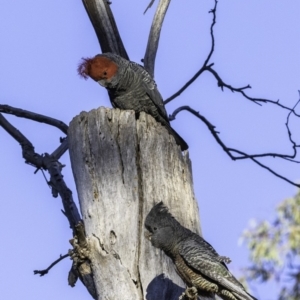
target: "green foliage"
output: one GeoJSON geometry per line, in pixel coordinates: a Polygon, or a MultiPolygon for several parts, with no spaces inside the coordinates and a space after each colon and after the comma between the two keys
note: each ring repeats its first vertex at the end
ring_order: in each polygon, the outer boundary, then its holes
{"type": "Polygon", "coordinates": [[[300,208],[300,190],[294,198],[287,199],[278,205],[274,222],[263,221],[259,223],[253,221],[247,229],[242,234],[242,241],[247,244],[250,252],[250,257],[251,265],[245,271],[245,276],[248,281],[258,280],[261,282],[266,282],[272,280],[279,282],[280,290],[278,300],[300,300],[300,208]]]}

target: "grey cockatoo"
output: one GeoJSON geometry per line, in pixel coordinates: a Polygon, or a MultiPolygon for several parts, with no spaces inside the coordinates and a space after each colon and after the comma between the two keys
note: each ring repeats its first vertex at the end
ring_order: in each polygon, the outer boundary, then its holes
{"type": "Polygon", "coordinates": [[[188,145],[179,135],[175,130],[171,128],[167,113],[165,109],[162,97],[159,92],[153,79],[147,71],[140,65],[134,62],[129,61],[117,55],[110,53],[104,53],[91,58],[84,58],[78,67],[78,73],[85,78],[90,77],[108,90],[111,102],[113,107],[126,110],[134,110],[137,114],[141,112],[145,112],[151,115],[158,122],[165,126],[170,134],[174,137],[177,144],[180,145],[182,151],[188,149],[188,145]]]}
{"type": "Polygon", "coordinates": [[[160,202],[153,207],[147,216],[145,222],[145,226],[149,233],[149,238],[153,246],[162,249],[173,261],[176,267],[178,273],[188,287],[193,287],[197,289],[199,294],[206,293],[216,294],[223,299],[230,300],[258,300],[245,291],[242,285],[230,272],[225,264],[230,262],[229,258],[218,255],[214,248],[201,237],[197,234],[184,227],[171,215],[166,207],[160,202]]]}

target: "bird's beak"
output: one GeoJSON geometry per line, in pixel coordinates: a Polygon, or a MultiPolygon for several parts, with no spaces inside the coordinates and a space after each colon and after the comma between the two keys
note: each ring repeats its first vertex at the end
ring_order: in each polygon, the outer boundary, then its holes
{"type": "Polygon", "coordinates": [[[150,231],[145,231],[144,235],[146,239],[150,240],[151,242],[152,233],[148,232],[150,231]]]}
{"type": "Polygon", "coordinates": [[[105,87],[105,80],[100,80],[96,82],[98,82],[98,84],[99,84],[104,87],[105,87]]]}

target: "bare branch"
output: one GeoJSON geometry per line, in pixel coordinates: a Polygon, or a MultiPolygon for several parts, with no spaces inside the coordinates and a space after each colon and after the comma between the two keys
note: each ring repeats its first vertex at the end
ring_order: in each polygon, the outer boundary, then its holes
{"type": "Polygon", "coordinates": [[[49,267],[43,270],[34,270],[34,275],[39,274],[41,276],[43,276],[47,274],[52,267],[53,267],[62,260],[66,258],[67,257],[69,257],[69,254],[64,254],[66,255],[60,255],[60,257],[51,264],[50,265],[49,267]]]}
{"type": "MultiPolygon", "coordinates": [[[[56,127],[66,134],[68,130],[68,126],[63,122],[59,120],[43,115],[17,108],[6,105],[0,105],[0,112],[3,112],[9,114],[43,123],[56,127]]],[[[27,146],[33,147],[31,143],[27,139],[24,135],[13,126],[0,114],[0,117],[2,121],[2,127],[13,137],[17,140],[20,144],[25,142],[27,146]]],[[[68,149],[68,141],[66,136],[65,138],[61,138],[61,145],[50,155],[58,160],[68,149]]]]}
{"type": "Polygon", "coordinates": [[[175,93],[164,101],[164,104],[166,104],[173,100],[177,97],[189,87],[204,71],[207,71],[214,75],[218,83],[218,86],[222,88],[222,92],[224,87],[227,88],[233,92],[239,92],[247,99],[258,105],[263,105],[260,103],[270,103],[276,105],[293,113],[295,116],[300,117],[300,114],[297,114],[294,109],[286,106],[280,103],[279,100],[275,101],[267,99],[250,97],[245,92],[246,89],[250,89],[251,87],[249,84],[243,87],[237,88],[225,83],[218,74],[212,67],[214,64],[212,63],[208,64],[211,57],[214,51],[215,44],[214,33],[213,29],[216,22],[217,0],[215,0],[215,5],[213,9],[209,13],[213,13],[213,18],[212,23],[210,28],[211,40],[211,49],[203,65],[189,81],[181,88],[175,93]]]}
{"type": "Polygon", "coordinates": [[[115,20],[107,0],[82,0],[83,4],[85,8],[96,33],[102,52],[111,52],[116,54],[126,59],[129,59],[128,55],[126,51],[118,30],[115,20]]]}
{"type": "MultiPolygon", "coordinates": [[[[230,85],[229,85],[225,83],[224,82],[218,74],[212,67],[213,66],[208,66],[204,69],[207,71],[208,71],[214,75],[218,82],[218,86],[221,87],[222,91],[223,91],[224,86],[225,87],[229,89],[233,92],[241,92],[246,89],[251,89],[251,86],[249,84],[246,86],[239,88],[235,88],[230,85]]],[[[255,102],[254,99],[253,101],[255,102]]],[[[263,102],[265,102],[264,100],[263,102]]]]}
{"type": "MultiPolygon", "coordinates": [[[[270,153],[251,155],[236,149],[232,148],[228,148],[219,137],[219,132],[215,130],[216,127],[210,123],[207,119],[198,112],[188,106],[183,106],[176,109],[169,117],[170,121],[174,120],[179,112],[185,110],[191,113],[202,121],[206,125],[217,142],[232,160],[245,159],[250,159],[260,166],[266,169],[274,175],[278,177],[295,186],[300,188],[300,184],[295,183],[283,176],[275,172],[275,171],[258,161],[256,158],[261,157],[277,157],[298,163],[298,162],[291,159],[295,157],[297,153],[296,150],[297,145],[292,141],[290,135],[290,139],[293,144],[294,154],[292,155],[286,155],[274,153],[270,153]],[[231,152],[240,154],[242,156],[234,156],[231,152]]],[[[287,127],[289,131],[288,122],[288,118],[287,120],[287,127]]],[[[300,99],[295,106],[299,103],[300,99]]]]}
{"type": "MultiPolygon", "coordinates": [[[[267,170],[274,175],[279,178],[280,178],[285,181],[299,188],[300,188],[300,184],[297,184],[283,176],[272,170],[272,169],[261,163],[256,159],[252,157],[249,157],[250,159],[263,168],[267,170]]],[[[248,154],[241,152],[240,152],[241,154],[246,155],[248,154]]]]}
{"type": "MultiPolygon", "coordinates": [[[[72,229],[75,230],[75,225],[80,222],[81,218],[75,203],[73,200],[72,193],[65,183],[63,179],[63,175],[61,173],[63,166],[56,158],[46,153],[42,155],[35,153],[34,148],[31,142],[18,130],[11,124],[6,120],[2,114],[0,114],[0,124],[13,138],[19,142],[22,148],[22,153],[23,157],[26,161],[25,162],[36,167],[36,168],[48,170],[50,176],[50,180],[48,183],[52,188],[52,194],[55,195],[59,194],[62,200],[64,209],[69,222],[72,229]]],[[[59,148],[53,152],[58,155],[66,147],[67,139],[59,148]]]]}
{"type": "Polygon", "coordinates": [[[7,121],[1,113],[0,115],[0,124],[15,140],[19,142],[22,146],[25,145],[30,148],[31,146],[33,149],[33,146],[29,140],[18,130],[7,121]]]}
{"type": "Polygon", "coordinates": [[[0,104],[0,112],[14,115],[18,117],[24,118],[43,123],[56,127],[62,131],[63,133],[67,134],[68,128],[66,124],[59,120],[43,115],[35,113],[18,108],[12,107],[8,105],[4,105],[0,104]]]}
{"type": "MultiPolygon", "coordinates": [[[[204,71],[207,71],[214,75],[218,83],[218,86],[222,88],[222,92],[224,87],[228,89],[233,92],[239,92],[247,99],[258,105],[263,105],[260,103],[270,103],[278,106],[289,111],[295,115],[295,116],[300,117],[300,114],[296,114],[295,108],[298,103],[292,108],[286,106],[280,103],[279,100],[275,101],[267,99],[250,97],[245,92],[246,89],[250,89],[251,87],[249,84],[243,87],[237,88],[225,83],[218,74],[212,67],[214,64],[212,63],[208,65],[210,59],[214,51],[215,44],[213,28],[216,23],[217,0],[215,0],[215,5],[213,9],[209,13],[213,13],[213,18],[212,23],[210,28],[211,40],[211,49],[203,65],[189,81],[181,88],[175,93],[164,101],[164,104],[166,104],[173,100],[177,97],[189,87],[204,71]]],[[[296,149],[297,145],[291,139],[291,133],[288,127],[288,123],[289,115],[286,124],[288,131],[289,139],[293,145],[294,153],[293,155],[282,155],[273,153],[259,154],[255,155],[251,155],[252,158],[257,157],[269,156],[280,157],[284,159],[289,160],[295,157],[296,153],[296,149]]],[[[234,159],[245,159],[244,155],[243,157],[237,157],[234,159]]],[[[229,151],[233,151],[233,149],[227,148],[229,151]]],[[[173,114],[177,115],[176,110],[173,114]]],[[[249,156],[245,157],[249,159],[249,156]]],[[[290,161],[297,162],[292,160],[290,161]]]]}
{"type": "Polygon", "coordinates": [[[214,37],[214,33],[213,28],[214,30],[214,26],[216,23],[216,17],[217,5],[218,1],[216,0],[215,1],[215,5],[213,9],[208,12],[213,14],[213,20],[210,28],[211,40],[211,49],[206,60],[205,61],[203,65],[203,67],[207,66],[208,63],[214,51],[215,43],[214,37]]]}
{"type": "Polygon", "coordinates": [[[155,1],[156,0],[151,0],[151,1],[145,10],[144,13],[145,14],[149,8],[151,8],[153,4],[155,1]]]}
{"type": "MultiPolygon", "coordinates": [[[[169,103],[171,101],[177,97],[191,85],[205,70],[205,67],[201,67],[201,68],[187,83],[174,94],[170,97],[165,100],[164,103],[165,104],[169,103]]],[[[211,66],[214,64],[209,65],[211,66]]]]}
{"type": "Polygon", "coordinates": [[[193,83],[206,69],[211,67],[215,64],[212,63],[208,65],[208,63],[214,51],[215,43],[214,36],[214,32],[213,30],[216,23],[216,17],[217,5],[218,1],[216,0],[215,1],[215,5],[213,9],[208,12],[213,14],[213,18],[212,23],[210,28],[211,40],[211,49],[207,57],[202,66],[190,80],[181,88],[175,93],[164,101],[164,105],[175,99],[193,83]]]}
{"type": "MultiPolygon", "coordinates": [[[[61,171],[64,166],[56,159],[67,150],[68,144],[67,138],[62,140],[62,144],[53,152],[53,156],[46,153],[42,155],[35,153],[33,145],[24,135],[5,119],[3,115],[0,112],[0,125],[16,140],[21,144],[23,157],[26,161],[25,162],[36,167],[38,169],[43,169],[48,170],[51,179],[47,183],[52,189],[52,194],[55,198],[60,194],[64,209],[64,215],[66,216],[73,231],[73,237],[76,234],[77,224],[80,224],[81,218],[76,205],[73,199],[71,190],[67,186],[64,181],[61,171]]],[[[95,287],[90,264],[87,260],[82,263],[83,267],[78,268],[78,270],[75,270],[84,284],[91,295],[95,300],[95,287]]],[[[47,269],[42,271],[35,271],[42,276],[46,274],[51,267],[61,260],[60,258],[47,269]]],[[[73,272],[71,277],[69,273],[69,283],[73,278],[72,284],[74,285],[76,281],[76,277],[73,272]]]]}
{"type": "Polygon", "coordinates": [[[68,149],[68,139],[66,136],[65,138],[61,138],[61,145],[55,150],[51,153],[51,156],[57,159],[59,159],[68,149]]]}
{"type": "MultiPolygon", "coordinates": [[[[289,113],[287,117],[287,120],[285,124],[287,129],[288,134],[290,142],[292,143],[295,154],[296,156],[297,151],[296,147],[300,147],[300,146],[299,144],[298,146],[292,138],[292,134],[290,130],[289,125],[290,116],[292,112],[295,113],[295,109],[300,102],[300,98],[289,113]]],[[[300,95],[300,92],[299,93],[300,95]]]]}
{"type": "Polygon", "coordinates": [[[154,79],[154,71],[156,55],[158,47],[160,36],[162,25],[168,8],[171,0],[160,0],[152,23],[149,35],[148,42],[146,50],[144,57],[144,64],[145,68],[154,79]]]}
{"type": "Polygon", "coordinates": [[[164,103],[165,105],[177,97],[193,83],[204,71],[207,71],[214,75],[215,78],[217,79],[218,85],[223,90],[224,87],[229,89],[230,91],[235,92],[241,93],[245,98],[255,103],[255,104],[262,105],[261,103],[268,103],[279,106],[280,107],[289,111],[295,115],[295,116],[300,117],[300,114],[296,114],[295,108],[296,106],[293,108],[288,107],[280,103],[278,99],[277,101],[267,99],[250,97],[243,91],[250,88],[251,90],[251,86],[249,84],[246,86],[238,88],[233,87],[230,85],[225,83],[221,78],[217,72],[212,68],[213,64],[212,62],[212,64],[205,66],[202,67],[185,85],[174,94],[170,97],[165,100],[164,103]]]}
{"type": "Polygon", "coordinates": [[[233,92],[238,92],[242,94],[245,98],[259,105],[263,105],[260,103],[270,103],[276,105],[293,113],[295,116],[300,117],[300,115],[295,112],[294,108],[291,108],[281,104],[278,99],[277,101],[267,99],[250,97],[243,91],[252,87],[249,85],[239,88],[235,88],[225,83],[224,82],[219,75],[211,66],[206,66],[205,70],[213,74],[215,78],[216,78],[218,82],[218,86],[222,88],[222,92],[224,87],[227,88],[233,92]]]}

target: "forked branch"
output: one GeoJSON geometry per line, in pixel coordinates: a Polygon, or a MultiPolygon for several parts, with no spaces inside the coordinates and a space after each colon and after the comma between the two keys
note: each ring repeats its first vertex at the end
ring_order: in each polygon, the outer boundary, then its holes
{"type": "MultiPolygon", "coordinates": [[[[202,115],[197,111],[188,106],[183,106],[176,109],[169,117],[171,121],[175,119],[178,113],[185,110],[189,112],[195,116],[203,122],[207,127],[216,141],[222,148],[231,159],[235,161],[235,160],[246,159],[250,159],[257,164],[270,172],[274,175],[295,186],[300,188],[300,184],[297,184],[276,172],[267,166],[258,161],[258,158],[265,157],[275,157],[287,160],[296,163],[300,163],[299,161],[294,160],[297,154],[297,150],[296,148],[300,146],[295,143],[292,138],[289,126],[289,120],[291,112],[288,114],[287,119],[286,125],[288,132],[289,138],[293,146],[292,145],[293,150],[293,154],[264,153],[262,154],[248,154],[242,151],[232,148],[227,147],[224,143],[219,136],[220,132],[216,131],[216,127],[212,124],[202,115]],[[237,156],[233,154],[240,154],[237,156]]],[[[300,100],[296,104],[294,108],[297,106],[300,100]]]]}
{"type": "MultiPolygon", "coordinates": [[[[64,209],[63,213],[66,216],[73,231],[73,236],[76,236],[78,229],[78,225],[81,224],[81,218],[76,205],[73,199],[71,190],[67,186],[63,178],[61,171],[64,166],[57,160],[68,148],[68,142],[66,138],[61,140],[61,145],[50,155],[46,153],[42,155],[35,153],[33,144],[0,113],[0,126],[4,128],[14,139],[20,143],[22,150],[22,154],[25,162],[37,168],[37,170],[41,169],[48,170],[51,179],[47,183],[51,188],[53,197],[61,196],[64,209]]],[[[74,269],[74,263],[71,269],[73,277],[69,275],[69,282],[75,285],[77,275],[85,285],[91,295],[95,300],[96,296],[95,287],[89,261],[87,260],[78,265],[78,269],[74,269]],[[81,268],[82,264],[84,264],[86,268],[81,268]],[[89,269],[89,272],[85,271],[89,269]]],[[[56,261],[45,270],[39,271],[35,271],[35,274],[45,275],[49,270],[52,267],[61,260],[67,256],[67,254],[56,261]]],[[[26,115],[30,115],[33,120],[37,114],[26,112],[26,115]]],[[[39,121],[40,123],[40,117],[38,117],[39,121]]],[[[67,132],[68,127],[66,129],[67,132]]]]}
{"type": "Polygon", "coordinates": [[[211,47],[208,55],[200,69],[193,75],[191,79],[187,82],[176,92],[171,96],[164,101],[164,104],[166,104],[173,100],[183,93],[200,75],[206,71],[211,73],[217,81],[217,85],[221,88],[222,91],[226,88],[233,92],[237,92],[241,94],[245,98],[256,104],[261,105],[264,103],[269,103],[292,112],[295,116],[300,117],[293,108],[281,104],[279,100],[274,101],[269,99],[251,97],[245,93],[245,89],[251,89],[251,86],[248,84],[242,87],[234,87],[231,85],[224,82],[221,77],[216,70],[213,69],[214,63],[210,63],[210,60],[213,54],[215,48],[214,27],[216,23],[216,17],[218,0],[215,0],[215,5],[213,9],[208,13],[212,13],[213,17],[210,29],[211,41],[211,47]]]}
{"type": "Polygon", "coordinates": [[[126,51],[118,30],[116,23],[109,4],[107,0],[82,0],[84,6],[92,24],[98,39],[102,52],[111,52],[116,54],[126,59],[129,59],[128,55],[126,51]]]}
{"type": "Polygon", "coordinates": [[[244,98],[245,98],[251,101],[256,104],[261,105],[263,105],[260,103],[269,103],[275,105],[276,105],[293,113],[295,116],[300,117],[300,114],[297,114],[295,110],[282,104],[277,99],[276,101],[268,99],[251,97],[246,94],[245,91],[247,89],[251,89],[251,87],[249,84],[243,87],[237,88],[230,85],[224,82],[219,75],[212,67],[213,66],[207,66],[204,71],[207,71],[211,73],[217,79],[218,85],[222,90],[223,92],[224,88],[228,88],[231,92],[237,92],[242,94],[244,98]]]}
{"type": "Polygon", "coordinates": [[[61,197],[64,208],[65,213],[69,221],[71,229],[75,230],[75,225],[79,223],[81,219],[79,212],[73,199],[71,190],[67,186],[63,178],[61,171],[64,166],[57,160],[64,152],[67,148],[67,140],[64,140],[61,146],[60,146],[53,152],[54,154],[50,155],[47,153],[41,155],[35,152],[33,144],[1,114],[0,115],[0,124],[14,139],[20,143],[22,150],[22,154],[25,162],[39,169],[49,170],[48,171],[50,175],[50,179],[48,183],[51,187],[53,196],[57,196],[59,194],[61,197]]]}

